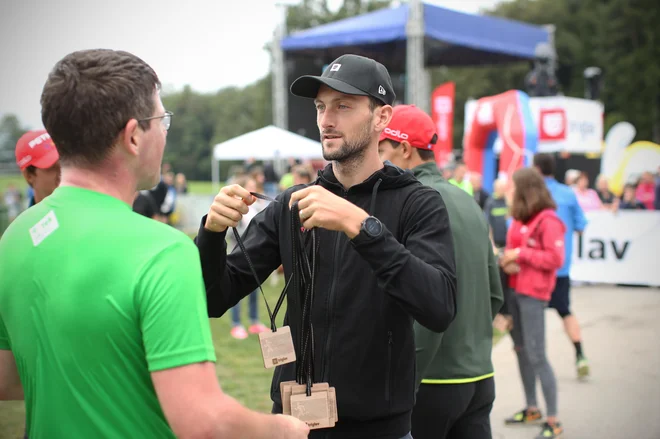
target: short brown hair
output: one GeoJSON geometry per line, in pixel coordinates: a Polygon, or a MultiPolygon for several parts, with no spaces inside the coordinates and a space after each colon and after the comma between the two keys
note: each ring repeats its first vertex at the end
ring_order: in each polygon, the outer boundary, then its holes
{"type": "Polygon", "coordinates": [[[523,168],[515,171],[512,178],[515,185],[515,192],[513,198],[511,209],[511,213],[513,218],[524,223],[526,223],[544,209],[556,209],[556,205],[549,191],[541,174],[532,168],[523,168]]]}
{"type": "Polygon", "coordinates": [[[538,168],[543,176],[554,176],[556,168],[556,163],[555,159],[553,155],[548,153],[539,153],[534,155],[533,160],[533,165],[538,168]]]}
{"type": "MultiPolygon", "coordinates": [[[[435,161],[435,156],[434,151],[430,150],[417,148],[411,145],[412,148],[417,151],[419,156],[422,161],[427,162],[432,160],[435,161]]],[[[390,139],[386,139],[389,140],[392,147],[394,149],[398,148],[402,143],[390,139]]]]}
{"type": "MultiPolygon", "coordinates": [[[[97,165],[107,157],[126,123],[133,118],[140,119],[152,116],[154,111],[154,94],[160,87],[159,79],[153,69],[137,56],[126,52],[102,49],[73,52],[58,62],[50,73],[41,94],[42,120],[57,147],[62,163],[85,167],[97,165]]],[[[149,130],[149,121],[139,123],[143,130],[149,130]]]]}

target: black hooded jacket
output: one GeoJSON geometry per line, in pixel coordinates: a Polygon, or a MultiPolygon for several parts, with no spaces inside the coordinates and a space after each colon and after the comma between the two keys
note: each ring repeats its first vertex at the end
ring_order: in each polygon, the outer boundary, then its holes
{"type": "MultiPolygon", "coordinates": [[[[315,347],[314,382],[328,382],[336,388],[339,421],[333,429],[311,431],[310,438],[401,438],[410,431],[410,415],[415,401],[415,353],[413,319],[432,331],[444,332],[454,318],[456,283],[453,245],[448,216],[442,197],[437,191],[419,183],[412,174],[388,164],[362,183],[345,190],[335,177],[330,164],[314,182],[351,202],[379,219],[385,227],[380,237],[372,238],[362,232],[351,241],[344,233],[318,229],[320,257],[312,314],[315,347]]],[[[245,257],[238,247],[227,256],[225,234],[205,231],[203,217],[196,243],[200,251],[209,317],[219,317],[257,287],[245,257]]],[[[254,217],[243,236],[244,243],[261,283],[282,263],[287,280],[292,270],[292,244],[289,202],[291,193],[304,187],[298,186],[287,190],[265,209],[254,217]]],[[[274,412],[282,413],[279,382],[295,380],[295,364],[291,363],[275,368],[271,391],[274,412]]],[[[288,312],[284,322],[290,326],[295,344],[300,332],[300,322],[289,320],[288,312]]],[[[294,299],[288,294],[287,303],[290,308],[294,299]]]]}

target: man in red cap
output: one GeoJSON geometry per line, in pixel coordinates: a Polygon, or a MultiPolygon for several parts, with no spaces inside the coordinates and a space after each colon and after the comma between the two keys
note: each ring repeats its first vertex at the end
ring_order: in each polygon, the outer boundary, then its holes
{"type": "Polygon", "coordinates": [[[33,200],[30,200],[30,206],[39,202],[43,199],[48,196],[59,186],[61,173],[59,161],[59,154],[48,132],[44,130],[28,131],[18,140],[15,151],[16,161],[26,181],[34,191],[33,200]]]}
{"type": "Polygon", "coordinates": [[[492,345],[492,322],[503,302],[499,271],[490,243],[488,226],[480,207],[468,193],[446,181],[435,163],[433,147],[437,139],[436,129],[431,117],[413,105],[394,106],[392,120],[380,135],[379,152],[382,158],[403,169],[410,169],[420,182],[437,190],[446,205],[451,227],[457,276],[456,317],[447,330],[441,334],[430,331],[416,323],[415,328],[417,383],[421,381],[412,417],[412,436],[416,439],[441,439],[447,437],[459,439],[488,439],[492,438],[489,418],[495,396],[491,357],[492,345]]]}

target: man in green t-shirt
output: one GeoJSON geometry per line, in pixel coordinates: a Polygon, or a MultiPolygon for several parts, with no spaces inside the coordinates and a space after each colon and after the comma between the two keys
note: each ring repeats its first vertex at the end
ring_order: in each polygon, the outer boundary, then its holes
{"type": "Polygon", "coordinates": [[[49,197],[19,216],[9,227],[0,242],[0,400],[25,399],[29,438],[151,438],[202,437],[307,438],[308,426],[293,418],[250,412],[221,391],[215,372],[215,356],[206,309],[204,287],[198,253],[193,241],[175,229],[131,212],[135,190],[151,188],[158,182],[165,142],[172,114],[164,110],[158,92],[160,84],[156,73],[142,60],[129,53],[109,50],[93,50],[70,53],[54,66],[41,95],[42,121],[58,148],[62,170],[61,186],[49,197]]]}

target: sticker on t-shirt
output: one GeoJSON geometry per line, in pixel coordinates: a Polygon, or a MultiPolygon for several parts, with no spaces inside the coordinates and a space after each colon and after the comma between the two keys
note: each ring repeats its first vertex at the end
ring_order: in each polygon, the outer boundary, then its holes
{"type": "Polygon", "coordinates": [[[30,233],[34,246],[38,246],[42,241],[60,227],[55,214],[52,210],[34,226],[30,229],[30,233]]]}

